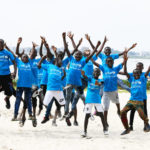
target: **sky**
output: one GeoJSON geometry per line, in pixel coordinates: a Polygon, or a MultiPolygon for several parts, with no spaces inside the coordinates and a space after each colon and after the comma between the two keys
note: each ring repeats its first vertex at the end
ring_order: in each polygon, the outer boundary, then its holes
{"type": "MultiPolygon", "coordinates": [[[[45,36],[49,44],[50,45],[54,45],[57,47],[62,47],[63,45],[61,33],[71,31],[74,33],[74,38],[76,42],[82,37],[84,38],[82,46],[89,46],[89,44],[84,37],[85,33],[89,34],[95,46],[98,40],[103,41],[105,34],[109,40],[106,46],[109,46],[117,50],[123,51],[125,47],[130,47],[133,43],[137,42],[138,44],[134,51],[138,52],[145,51],[150,51],[149,43],[150,43],[150,0],[0,0],[0,17],[1,21],[0,26],[0,38],[3,38],[9,46],[16,46],[17,38],[21,36],[23,39],[22,43],[22,47],[27,46],[31,46],[31,42],[33,41],[40,44],[40,35],[45,36]]],[[[67,39],[67,40],[71,46],[70,41],[71,40],[67,39]]]]}

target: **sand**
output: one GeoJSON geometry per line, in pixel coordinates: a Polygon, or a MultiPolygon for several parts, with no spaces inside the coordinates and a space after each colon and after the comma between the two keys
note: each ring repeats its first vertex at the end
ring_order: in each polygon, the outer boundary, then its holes
{"type": "MultiPolygon", "coordinates": [[[[81,134],[83,130],[84,116],[83,109],[83,105],[80,99],[78,106],[78,119],[79,125],[78,127],[74,126],[68,127],[65,122],[66,121],[61,121],[57,120],[58,127],[52,126],[52,122],[51,120],[45,124],[40,124],[44,116],[45,108],[41,114],[38,118],[37,116],[38,124],[36,128],[32,127],[32,122],[29,120],[26,121],[24,127],[20,127],[18,122],[12,122],[11,120],[13,116],[15,98],[13,96],[11,99],[11,109],[9,110],[5,108],[4,96],[2,92],[0,95],[0,115],[1,113],[0,120],[0,150],[59,150],[99,150],[97,149],[106,150],[128,150],[133,149],[140,150],[148,150],[150,146],[150,132],[148,133],[143,132],[143,121],[139,117],[137,111],[135,116],[134,129],[130,134],[122,136],[120,134],[124,129],[119,117],[116,112],[116,106],[111,103],[109,111],[108,121],[110,126],[109,129],[109,136],[105,136],[103,133],[102,125],[99,118],[96,116],[94,121],[89,120],[88,135],[93,138],[89,139],[81,138],[81,134]]],[[[129,93],[120,93],[119,96],[121,104],[121,109],[126,104],[129,98],[129,93]]],[[[150,93],[148,96],[148,108],[150,108],[150,102],[149,104],[150,97],[150,93]]],[[[71,120],[73,124],[73,117],[71,120]]],[[[28,113],[26,116],[28,117],[28,113]]],[[[53,110],[54,113],[54,107],[53,110]]]]}

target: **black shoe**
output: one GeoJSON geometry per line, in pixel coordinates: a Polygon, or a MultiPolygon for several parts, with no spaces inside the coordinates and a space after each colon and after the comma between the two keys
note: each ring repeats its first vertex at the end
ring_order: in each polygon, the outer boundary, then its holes
{"type": "Polygon", "coordinates": [[[130,133],[130,129],[126,129],[125,131],[120,134],[123,135],[130,133]]]}
{"type": "Polygon", "coordinates": [[[10,101],[8,97],[4,97],[6,98],[4,99],[6,103],[6,108],[9,109],[10,109],[11,105],[10,107],[10,101]]]}
{"type": "Polygon", "coordinates": [[[150,125],[145,125],[144,130],[144,132],[149,132],[150,130],[150,125]]]}
{"type": "Polygon", "coordinates": [[[71,123],[69,118],[67,116],[66,121],[67,125],[70,126],[71,126],[71,123]]]}
{"type": "Polygon", "coordinates": [[[47,122],[48,120],[49,122],[49,118],[48,117],[44,117],[43,121],[41,123],[43,124],[47,122]]]}
{"type": "Polygon", "coordinates": [[[132,125],[129,127],[130,131],[133,131],[133,126],[132,125]]]}
{"type": "Polygon", "coordinates": [[[78,126],[78,122],[76,121],[75,120],[73,124],[75,125],[73,126],[78,126]]]}
{"type": "Polygon", "coordinates": [[[33,127],[36,127],[37,125],[37,121],[35,117],[32,119],[32,123],[33,127]]]}
{"type": "Polygon", "coordinates": [[[23,119],[21,119],[19,123],[20,127],[23,127],[26,120],[24,117],[23,119]]]}

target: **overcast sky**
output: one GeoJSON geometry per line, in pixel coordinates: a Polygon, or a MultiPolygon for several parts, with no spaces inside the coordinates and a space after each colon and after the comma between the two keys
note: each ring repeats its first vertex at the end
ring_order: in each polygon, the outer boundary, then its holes
{"type": "MultiPolygon", "coordinates": [[[[84,34],[88,32],[90,36],[95,45],[98,39],[102,41],[106,34],[109,40],[107,45],[112,47],[117,50],[123,50],[125,46],[129,47],[132,43],[137,42],[138,44],[137,48],[135,49],[138,53],[142,50],[146,51],[150,51],[150,0],[0,0],[0,20],[0,38],[6,39],[7,44],[11,46],[15,46],[19,36],[22,36],[23,38],[22,46],[30,46],[32,40],[40,44],[40,40],[39,36],[44,35],[51,46],[53,44],[58,47],[62,47],[62,42],[61,33],[64,31],[72,31],[75,35],[75,40],[78,41],[80,37],[84,37],[84,34]]],[[[84,39],[82,46],[89,46],[88,42],[84,39]]]]}

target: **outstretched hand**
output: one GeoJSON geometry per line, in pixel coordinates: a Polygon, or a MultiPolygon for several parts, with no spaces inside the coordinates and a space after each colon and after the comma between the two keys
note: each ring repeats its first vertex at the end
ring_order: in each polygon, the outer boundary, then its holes
{"type": "Polygon", "coordinates": [[[70,30],[67,35],[70,39],[73,39],[74,34],[70,33],[72,32],[70,30]]]}
{"type": "Polygon", "coordinates": [[[53,44],[51,47],[54,52],[58,51],[57,50],[57,49],[53,44]]]}
{"type": "Polygon", "coordinates": [[[106,36],[104,38],[104,42],[107,42],[108,40],[106,36]]]}
{"type": "Polygon", "coordinates": [[[63,32],[62,35],[63,38],[66,38],[66,32],[63,32]]]}
{"type": "Polygon", "coordinates": [[[46,42],[45,37],[41,36],[40,37],[42,41],[42,43],[45,43],[46,42]]]}
{"type": "Polygon", "coordinates": [[[90,40],[90,36],[87,34],[85,34],[85,38],[89,41],[90,40]]]}
{"type": "Polygon", "coordinates": [[[18,40],[17,44],[18,43],[19,45],[22,41],[22,37],[19,37],[18,40]]]}
{"type": "Polygon", "coordinates": [[[32,42],[33,47],[37,47],[38,45],[34,42],[32,42]]]}

